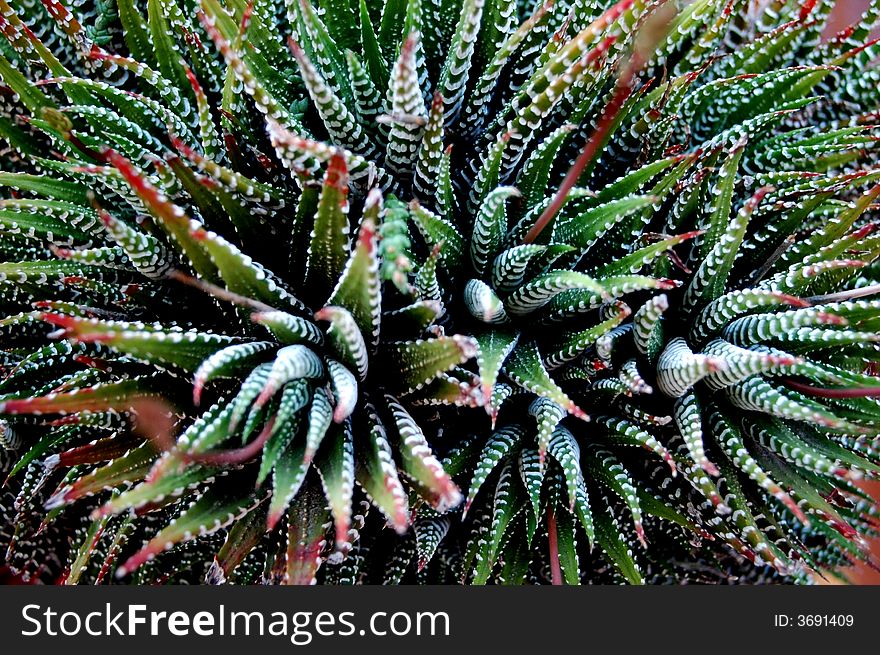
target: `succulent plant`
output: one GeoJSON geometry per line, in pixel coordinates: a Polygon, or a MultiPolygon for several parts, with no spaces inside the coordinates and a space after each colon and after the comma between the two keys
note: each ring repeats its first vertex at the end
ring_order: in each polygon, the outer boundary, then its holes
{"type": "Polygon", "coordinates": [[[808,581],[869,557],[864,538],[877,528],[878,508],[856,482],[880,474],[878,351],[880,336],[877,120],[880,102],[879,50],[869,38],[880,11],[875,0],[856,26],[823,39],[833,1],[591,0],[0,0],[0,304],[0,445],[6,486],[0,533],[8,575],[42,582],[503,583],[808,581]]]}

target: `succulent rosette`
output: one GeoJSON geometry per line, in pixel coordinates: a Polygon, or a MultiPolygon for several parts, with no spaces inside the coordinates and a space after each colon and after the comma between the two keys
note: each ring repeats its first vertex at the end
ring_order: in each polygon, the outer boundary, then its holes
{"type": "Polygon", "coordinates": [[[876,532],[878,508],[857,482],[880,474],[880,355],[877,117],[880,110],[879,50],[869,35],[880,17],[877,1],[851,29],[824,36],[833,1],[590,0],[0,0],[0,445],[5,484],[0,533],[8,575],[31,581],[78,583],[359,583],[806,582],[870,557],[863,538],[876,532]]]}

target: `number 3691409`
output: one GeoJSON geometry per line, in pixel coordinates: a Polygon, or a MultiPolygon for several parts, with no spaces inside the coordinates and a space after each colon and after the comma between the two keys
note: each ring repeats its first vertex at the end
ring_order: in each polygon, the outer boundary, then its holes
{"type": "Polygon", "coordinates": [[[854,623],[854,616],[850,614],[802,614],[794,615],[778,614],[774,616],[774,627],[801,627],[805,628],[816,627],[853,627],[854,623]]]}

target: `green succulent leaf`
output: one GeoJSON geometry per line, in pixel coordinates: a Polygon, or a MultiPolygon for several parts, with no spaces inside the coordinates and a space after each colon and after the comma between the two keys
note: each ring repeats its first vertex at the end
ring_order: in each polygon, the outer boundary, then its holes
{"type": "Polygon", "coordinates": [[[441,373],[445,372],[475,356],[477,351],[477,345],[473,338],[456,335],[449,337],[441,337],[434,339],[395,343],[389,345],[387,354],[400,373],[402,385],[406,391],[419,389],[441,373]]]}

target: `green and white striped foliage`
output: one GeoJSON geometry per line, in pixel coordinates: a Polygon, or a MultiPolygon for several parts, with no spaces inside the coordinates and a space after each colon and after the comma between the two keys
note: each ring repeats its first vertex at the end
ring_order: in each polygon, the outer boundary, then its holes
{"type": "Polygon", "coordinates": [[[6,569],[24,580],[75,583],[515,583],[780,581],[838,574],[848,562],[869,559],[862,536],[874,534],[879,510],[852,482],[880,475],[878,349],[880,338],[877,115],[880,105],[877,45],[868,40],[880,17],[880,3],[838,36],[823,36],[833,2],[527,0],[127,0],[0,2],[0,466],[12,499],[0,498],[0,543],[6,569]]]}

